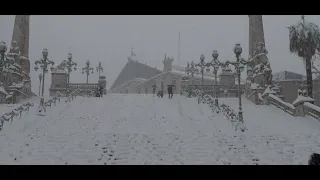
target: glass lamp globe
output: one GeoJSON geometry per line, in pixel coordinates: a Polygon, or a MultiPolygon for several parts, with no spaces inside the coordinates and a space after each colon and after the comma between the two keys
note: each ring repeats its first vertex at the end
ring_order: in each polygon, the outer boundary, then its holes
{"type": "Polygon", "coordinates": [[[202,54],[201,53],[200,60],[203,61],[205,60],[205,56],[202,54]]]}
{"type": "Polygon", "coordinates": [[[48,51],[45,47],[42,51],[42,55],[45,57],[49,56],[48,55],[48,51]]]}
{"type": "Polygon", "coordinates": [[[237,43],[236,45],[235,43],[234,52],[236,55],[240,55],[242,52],[242,48],[240,44],[241,43],[237,43]]]}
{"type": "Polygon", "coordinates": [[[213,59],[217,59],[219,55],[217,51],[218,50],[213,50],[212,55],[213,59]]]}

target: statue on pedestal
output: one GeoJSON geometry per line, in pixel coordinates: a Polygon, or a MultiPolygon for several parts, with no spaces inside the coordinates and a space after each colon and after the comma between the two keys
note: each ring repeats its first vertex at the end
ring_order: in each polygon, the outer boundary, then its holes
{"type": "Polygon", "coordinates": [[[267,86],[272,84],[272,71],[270,65],[270,63],[267,56],[268,53],[263,42],[258,42],[260,43],[256,43],[254,53],[253,51],[253,56],[250,61],[251,62],[248,66],[247,75],[248,79],[252,81],[252,83],[261,84],[262,87],[267,86]]]}

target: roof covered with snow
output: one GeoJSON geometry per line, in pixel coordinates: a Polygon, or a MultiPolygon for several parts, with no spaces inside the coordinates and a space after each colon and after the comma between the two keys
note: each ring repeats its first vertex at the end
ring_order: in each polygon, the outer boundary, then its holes
{"type": "Polygon", "coordinates": [[[110,88],[111,89],[112,89],[134,78],[139,78],[148,79],[158,74],[162,73],[162,71],[153,67],[151,67],[136,60],[132,59],[132,57],[128,57],[128,61],[110,88]]]}
{"type": "Polygon", "coordinates": [[[274,79],[272,80],[278,81],[293,80],[302,80],[306,77],[301,74],[296,73],[288,71],[280,71],[282,72],[274,73],[272,78],[274,79]]]}
{"type": "Polygon", "coordinates": [[[145,82],[146,80],[147,79],[139,78],[134,78],[130,80],[112,89],[112,91],[116,91],[134,82],[141,83],[145,82]]]}

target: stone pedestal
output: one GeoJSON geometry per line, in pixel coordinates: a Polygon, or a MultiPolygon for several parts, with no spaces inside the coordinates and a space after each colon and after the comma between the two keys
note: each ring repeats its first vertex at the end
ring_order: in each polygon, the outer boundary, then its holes
{"type": "Polygon", "coordinates": [[[219,75],[220,81],[220,85],[223,86],[231,86],[235,85],[235,78],[233,73],[227,72],[223,72],[219,75]]]}
{"type": "Polygon", "coordinates": [[[68,85],[67,80],[68,82],[68,76],[66,72],[64,71],[56,70],[56,71],[51,73],[51,85],[49,90],[50,92],[50,96],[54,96],[58,90],[59,91],[62,92],[68,89],[68,85]]]}
{"type": "Polygon", "coordinates": [[[98,81],[98,85],[102,85],[102,86],[104,89],[104,94],[108,93],[107,92],[106,83],[107,85],[106,78],[105,76],[100,76],[98,81]]]}

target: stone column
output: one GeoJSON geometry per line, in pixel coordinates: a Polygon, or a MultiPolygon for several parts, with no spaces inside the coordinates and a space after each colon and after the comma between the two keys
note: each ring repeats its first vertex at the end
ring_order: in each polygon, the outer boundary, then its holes
{"type": "Polygon", "coordinates": [[[262,15],[248,15],[249,17],[249,54],[251,57],[254,51],[255,45],[255,44],[259,42],[263,42],[265,44],[264,34],[263,25],[262,15]]]}
{"type": "Polygon", "coordinates": [[[30,71],[30,62],[28,58],[29,58],[29,33],[30,19],[30,15],[16,15],[15,18],[14,26],[13,31],[12,42],[15,41],[16,41],[17,45],[18,46],[20,50],[21,56],[26,57],[24,58],[23,58],[21,63],[22,67],[22,69],[29,77],[30,71]]]}

